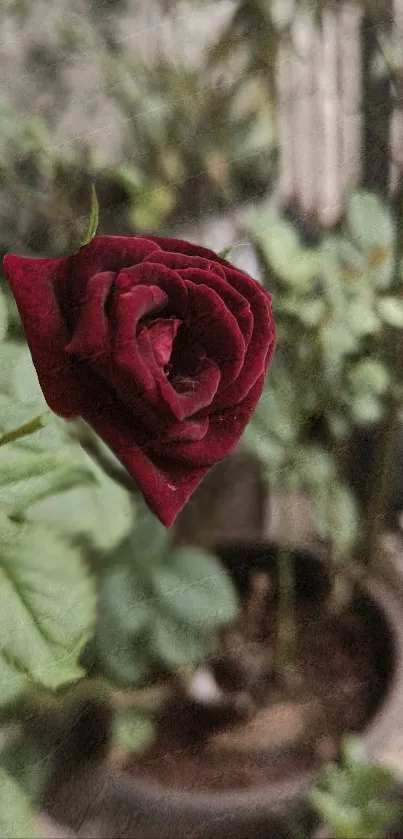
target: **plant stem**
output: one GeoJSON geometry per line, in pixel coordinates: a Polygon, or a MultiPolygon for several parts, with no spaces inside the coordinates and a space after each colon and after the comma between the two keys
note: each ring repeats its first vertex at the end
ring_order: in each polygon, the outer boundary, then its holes
{"type": "Polygon", "coordinates": [[[387,409],[386,418],[375,447],[374,466],[371,477],[370,496],[364,523],[364,534],[361,558],[366,567],[373,568],[379,555],[380,543],[379,539],[383,529],[388,505],[388,490],[393,459],[396,451],[396,444],[400,425],[397,407],[394,400],[391,400],[387,409]]]}
{"type": "Polygon", "coordinates": [[[123,468],[111,461],[107,455],[103,452],[99,446],[96,438],[84,424],[80,424],[75,438],[79,443],[83,449],[101,468],[105,474],[126,490],[133,494],[139,492],[136,482],[123,468]]]}
{"type": "Polygon", "coordinates": [[[19,439],[32,434],[44,427],[44,414],[42,414],[17,428],[4,433],[0,438],[0,447],[13,442],[19,439]]]}
{"type": "Polygon", "coordinates": [[[283,677],[285,669],[295,661],[296,649],[295,602],[294,579],[290,549],[281,546],[278,553],[277,565],[278,571],[277,629],[277,641],[275,653],[275,669],[278,676],[283,677]]]}

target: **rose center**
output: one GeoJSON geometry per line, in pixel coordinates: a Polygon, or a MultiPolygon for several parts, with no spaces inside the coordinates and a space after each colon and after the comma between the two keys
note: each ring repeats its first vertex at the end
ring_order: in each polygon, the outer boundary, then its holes
{"type": "Polygon", "coordinates": [[[170,362],[175,339],[182,322],[178,319],[174,318],[159,318],[146,325],[141,326],[139,332],[139,336],[146,331],[150,340],[154,356],[157,363],[161,368],[168,369],[171,367],[170,362]]]}

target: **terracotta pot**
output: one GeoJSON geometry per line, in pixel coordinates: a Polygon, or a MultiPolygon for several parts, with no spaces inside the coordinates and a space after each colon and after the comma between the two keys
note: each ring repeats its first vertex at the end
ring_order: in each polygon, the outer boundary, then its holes
{"type": "MultiPolygon", "coordinates": [[[[309,812],[308,795],[314,771],[306,771],[285,782],[281,780],[245,790],[192,792],[163,787],[90,760],[72,778],[61,785],[55,785],[46,805],[48,813],[54,818],[87,836],[151,839],[170,839],[175,836],[209,839],[229,839],[235,837],[280,839],[285,836],[287,822],[309,812]]],[[[386,583],[377,579],[370,579],[357,587],[357,603],[371,635],[376,669],[372,682],[379,686],[373,698],[372,716],[362,734],[362,740],[372,759],[383,760],[395,742],[401,726],[403,702],[403,612],[399,601],[386,583]]],[[[266,542],[239,546],[234,557],[235,547],[220,546],[219,552],[227,565],[232,554],[232,565],[238,587],[243,590],[246,567],[260,567],[271,560],[266,542]]],[[[328,585],[323,563],[313,557],[297,578],[297,592],[324,591],[328,585]]]]}

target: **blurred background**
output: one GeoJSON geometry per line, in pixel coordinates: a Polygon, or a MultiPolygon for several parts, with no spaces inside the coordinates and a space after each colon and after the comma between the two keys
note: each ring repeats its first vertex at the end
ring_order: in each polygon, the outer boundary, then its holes
{"type": "Polygon", "coordinates": [[[307,236],[338,221],[344,192],[359,182],[385,190],[396,186],[402,154],[401,67],[402,63],[403,1],[363,0],[357,3],[327,0],[92,0],[1,0],[0,37],[0,251],[14,250],[28,254],[61,255],[76,247],[89,204],[90,182],[95,181],[101,207],[101,232],[116,233],[169,232],[194,238],[217,249],[238,241],[233,260],[252,270],[245,229],[251,207],[274,203],[300,219],[307,236]]]}

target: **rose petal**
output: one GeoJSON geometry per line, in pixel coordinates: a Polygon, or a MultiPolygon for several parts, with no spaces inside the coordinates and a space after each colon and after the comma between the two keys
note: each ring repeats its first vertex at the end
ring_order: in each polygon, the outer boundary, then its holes
{"type": "Polygon", "coordinates": [[[219,366],[221,373],[221,388],[230,383],[238,376],[243,364],[245,353],[245,342],[238,323],[221,298],[212,288],[206,285],[196,285],[189,280],[185,280],[189,297],[189,328],[192,342],[200,343],[205,349],[208,354],[219,366]]]}
{"type": "MultiPolygon", "coordinates": [[[[207,433],[201,441],[195,442],[171,442],[169,448],[169,457],[174,459],[185,468],[209,468],[232,452],[239,441],[261,396],[265,380],[265,374],[262,374],[241,403],[220,414],[211,416],[207,433]]],[[[163,455],[165,446],[157,440],[152,445],[153,450],[156,454],[163,455]]]]}
{"type": "Polygon", "coordinates": [[[61,313],[56,290],[59,285],[68,281],[68,259],[55,259],[27,258],[9,254],[4,257],[4,273],[15,299],[33,361],[46,402],[55,413],[66,418],[79,416],[82,399],[81,388],[76,376],[75,365],[65,352],[65,345],[68,339],[67,329],[61,313]]]}
{"type": "Polygon", "coordinates": [[[233,314],[242,333],[244,340],[245,350],[247,349],[253,330],[254,321],[249,302],[246,298],[230,285],[226,279],[203,270],[196,270],[193,268],[186,268],[179,273],[184,281],[190,281],[197,285],[204,284],[214,289],[224,302],[229,311],[233,314]]]}
{"type": "Polygon", "coordinates": [[[176,424],[162,434],[161,442],[167,443],[176,442],[194,442],[202,440],[208,431],[209,423],[208,417],[198,421],[191,419],[176,424]]]}
{"type": "MultiPolygon", "coordinates": [[[[139,350],[136,335],[136,328],[140,320],[147,315],[159,312],[166,304],[168,299],[166,293],[161,289],[155,286],[147,286],[143,285],[132,288],[130,292],[118,295],[114,307],[114,345],[112,353],[112,361],[116,369],[124,371],[130,378],[132,388],[142,391],[155,390],[154,370],[148,366],[148,358],[146,364],[139,350]]],[[[154,363],[155,368],[158,366],[154,363]]]]}
{"type": "Polygon", "coordinates": [[[135,323],[148,312],[152,311],[152,300],[157,301],[156,291],[160,293],[159,303],[166,299],[165,292],[153,286],[140,285],[132,288],[130,292],[121,295],[117,298],[115,310],[116,322],[115,346],[112,355],[111,380],[124,403],[134,411],[138,404],[138,395],[146,392],[150,407],[176,420],[182,420],[211,404],[220,382],[221,376],[220,369],[212,359],[204,359],[196,376],[190,379],[187,389],[179,393],[168,380],[163,370],[158,366],[153,353],[151,341],[146,330],[134,338],[135,323]]]}
{"type": "MultiPolygon", "coordinates": [[[[210,249],[179,239],[154,236],[147,236],[147,240],[155,243],[162,251],[167,252],[187,254],[192,257],[198,256],[214,262],[225,267],[225,269],[234,269],[233,265],[210,249]]],[[[243,273],[239,269],[239,273],[243,273]]],[[[248,276],[246,273],[244,276],[248,276]]]]}
{"type": "MultiPolygon", "coordinates": [[[[166,312],[168,316],[172,315],[183,320],[186,318],[188,307],[188,296],[185,284],[178,273],[163,265],[146,262],[123,270],[119,274],[116,280],[116,288],[124,291],[138,285],[156,285],[166,292],[168,299],[166,312]]],[[[157,253],[153,250],[153,254],[157,253]]]]}
{"type": "Polygon", "coordinates": [[[180,319],[170,318],[164,319],[160,318],[155,321],[148,327],[144,326],[143,329],[147,331],[151,344],[155,359],[158,365],[163,368],[167,366],[171,358],[173,343],[181,324],[180,319]]]}
{"type": "Polygon", "coordinates": [[[213,273],[221,278],[225,279],[225,272],[223,267],[218,264],[216,260],[208,259],[198,256],[192,256],[188,254],[163,251],[159,250],[147,256],[144,264],[155,263],[169,267],[178,271],[182,269],[199,269],[213,273]]]}
{"type": "Polygon", "coordinates": [[[273,354],[275,346],[275,328],[271,305],[271,295],[250,278],[239,272],[235,270],[228,272],[228,280],[249,301],[254,320],[253,332],[245,354],[243,366],[237,379],[219,393],[211,407],[212,411],[223,410],[229,407],[234,406],[244,399],[250,389],[263,371],[267,371],[269,362],[273,354]]]}
{"type": "Polygon", "coordinates": [[[109,333],[109,324],[105,309],[105,304],[112,287],[115,275],[111,272],[104,272],[93,276],[88,280],[86,298],[81,310],[80,317],[72,338],[65,348],[66,352],[76,356],[91,363],[102,375],[107,375],[109,367],[109,358],[111,350],[111,341],[109,333]]]}
{"type": "Polygon", "coordinates": [[[175,461],[150,454],[136,444],[133,439],[133,426],[131,417],[119,405],[110,405],[100,413],[95,406],[85,411],[83,417],[87,422],[111,449],[123,465],[135,480],[147,503],[165,526],[170,527],[190,496],[201,482],[207,471],[206,469],[194,469],[184,468],[175,461]]]}

